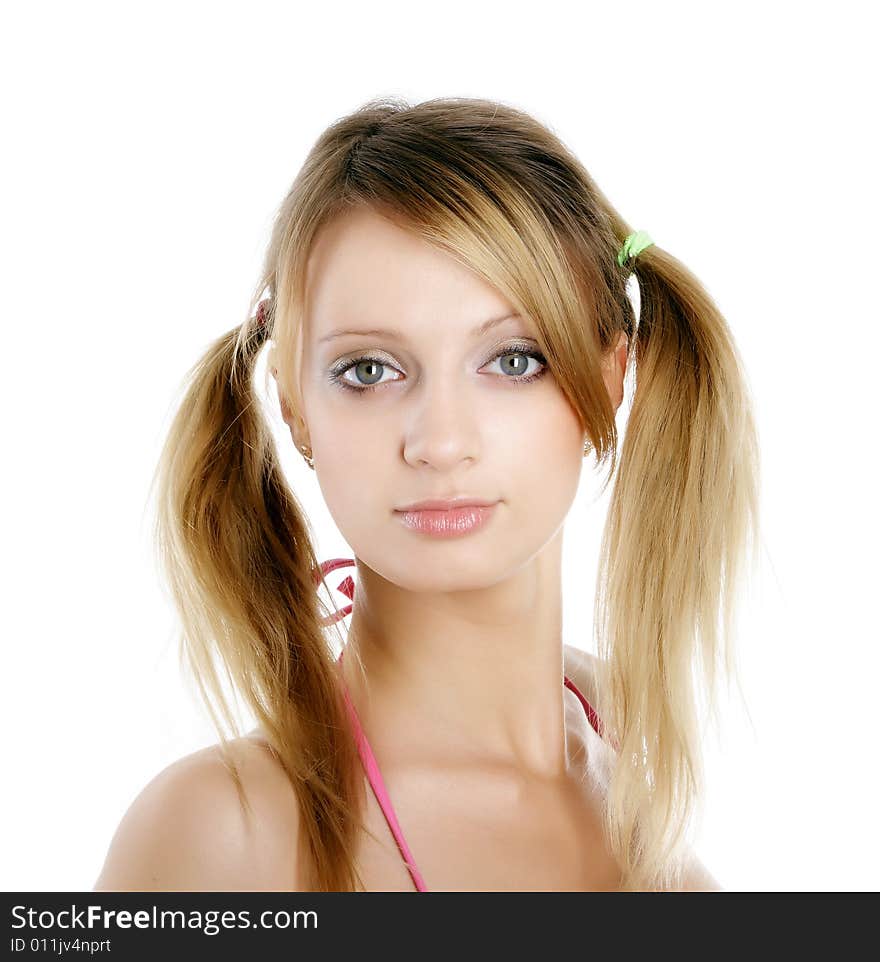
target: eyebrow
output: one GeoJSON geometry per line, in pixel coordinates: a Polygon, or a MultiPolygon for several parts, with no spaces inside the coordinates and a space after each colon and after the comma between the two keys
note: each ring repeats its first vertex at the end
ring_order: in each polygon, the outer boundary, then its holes
{"type": "MultiPolygon", "coordinates": [[[[334,330],[318,340],[320,344],[347,335],[376,336],[384,336],[401,340],[405,340],[405,336],[398,331],[391,329],[373,328],[375,329],[346,329],[334,330]]],[[[472,336],[481,336],[495,326],[507,320],[521,317],[516,311],[499,317],[489,319],[476,327],[472,332],[472,336]]]]}

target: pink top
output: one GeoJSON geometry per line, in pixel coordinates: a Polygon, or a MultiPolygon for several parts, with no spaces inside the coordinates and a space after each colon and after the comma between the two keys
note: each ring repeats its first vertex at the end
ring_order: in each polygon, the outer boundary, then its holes
{"type": "MultiPolygon", "coordinates": [[[[418,891],[429,891],[405,840],[379,769],[378,765],[350,697],[347,687],[343,684],[343,694],[354,728],[359,754],[371,787],[395,839],[404,862],[408,869],[418,891]]],[[[588,701],[569,678],[564,675],[564,685],[574,692],[582,704],[592,727],[601,735],[601,722],[597,714],[588,701]]],[[[341,652],[338,660],[342,659],[341,652]]]]}

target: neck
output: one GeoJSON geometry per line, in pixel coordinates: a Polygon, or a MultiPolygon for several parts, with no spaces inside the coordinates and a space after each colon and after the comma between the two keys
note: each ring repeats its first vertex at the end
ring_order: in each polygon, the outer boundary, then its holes
{"type": "Polygon", "coordinates": [[[342,669],[343,677],[368,736],[394,748],[388,753],[397,758],[472,759],[481,765],[494,764],[545,779],[564,775],[569,757],[565,721],[566,691],[563,686],[562,602],[560,589],[562,530],[540,554],[505,581],[464,591],[418,592],[402,589],[359,562],[356,595],[342,669]]]}

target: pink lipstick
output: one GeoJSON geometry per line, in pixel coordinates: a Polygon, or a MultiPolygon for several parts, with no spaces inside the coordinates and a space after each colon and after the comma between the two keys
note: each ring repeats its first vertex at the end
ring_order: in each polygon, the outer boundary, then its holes
{"type": "Polygon", "coordinates": [[[425,501],[416,503],[395,511],[403,524],[412,530],[435,537],[445,538],[463,535],[479,529],[490,519],[498,502],[491,502],[478,499],[463,498],[457,499],[425,501]]]}

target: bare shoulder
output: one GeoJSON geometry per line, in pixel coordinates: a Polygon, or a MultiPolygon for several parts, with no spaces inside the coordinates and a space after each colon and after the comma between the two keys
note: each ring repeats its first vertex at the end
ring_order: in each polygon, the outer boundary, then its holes
{"type": "Polygon", "coordinates": [[[145,786],[126,811],[112,839],[95,891],[221,891],[298,890],[299,869],[299,810],[294,790],[267,744],[248,735],[228,742],[229,754],[239,772],[248,810],[244,807],[235,782],[218,745],[196,751],[168,765],[145,786]]]}
{"type": "MultiPolygon", "coordinates": [[[[591,704],[595,707],[597,703],[597,679],[601,664],[599,658],[592,653],[570,645],[565,644],[563,649],[565,674],[570,678],[591,704]]],[[[722,887],[698,858],[692,849],[688,849],[679,883],[675,891],[723,891],[722,887]]],[[[607,781],[611,760],[610,748],[608,754],[603,756],[605,764],[603,778],[607,781]]]]}

